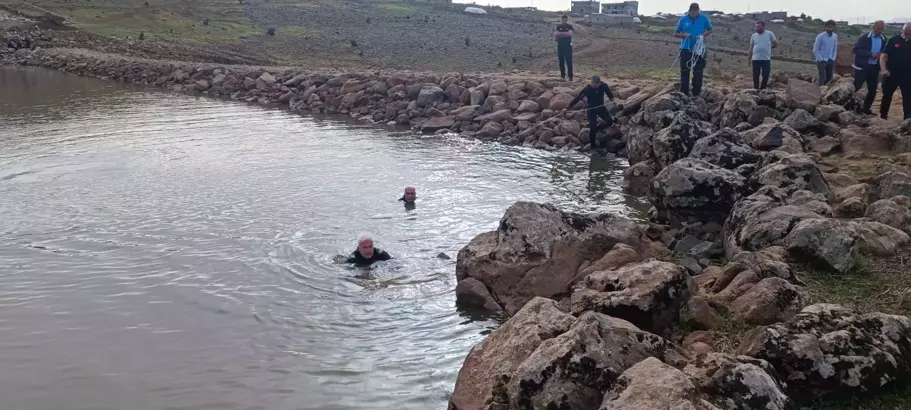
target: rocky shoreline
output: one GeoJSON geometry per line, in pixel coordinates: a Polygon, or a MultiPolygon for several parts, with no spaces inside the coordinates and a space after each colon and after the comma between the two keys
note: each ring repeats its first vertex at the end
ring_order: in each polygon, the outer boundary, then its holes
{"type": "MultiPolygon", "coordinates": [[[[911,382],[911,319],[905,316],[857,312],[834,304],[809,304],[806,286],[794,266],[802,263],[840,274],[850,274],[861,254],[889,256],[906,250],[911,238],[911,120],[896,126],[855,113],[860,99],[847,79],[822,89],[788,72],[775,74],[776,91],[709,89],[702,98],[691,99],[662,84],[615,86],[619,101],[609,107],[618,124],[598,135],[611,141],[610,150],[633,164],[625,171],[624,188],[632,194],[647,196],[653,205],[647,224],[616,216],[568,214],[547,204],[517,203],[506,211],[497,230],[476,236],[457,256],[457,303],[505,314],[510,319],[471,350],[461,369],[449,409],[650,409],[675,407],[693,409],[789,409],[809,398],[878,391],[891,384],[911,382]],[[874,176],[860,180],[843,173],[826,158],[836,152],[852,158],[879,156],[874,176]],[[753,328],[733,352],[717,352],[711,334],[724,320],[753,328]]],[[[589,150],[583,110],[555,117],[573,98],[567,84],[549,80],[497,76],[392,72],[315,73],[286,68],[261,68],[127,60],[56,50],[36,50],[4,54],[4,63],[48,68],[84,75],[251,103],[287,106],[291,111],[347,115],[378,124],[408,125],[424,133],[457,133],[461,136],[548,150],[589,150]]]]}

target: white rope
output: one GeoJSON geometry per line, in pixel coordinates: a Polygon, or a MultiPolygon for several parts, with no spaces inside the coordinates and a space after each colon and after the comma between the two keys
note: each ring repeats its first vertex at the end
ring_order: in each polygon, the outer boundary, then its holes
{"type": "MultiPolygon", "coordinates": [[[[706,46],[704,37],[701,35],[695,38],[695,43],[692,49],[692,54],[690,58],[686,63],[686,67],[690,70],[693,70],[697,64],[700,57],[702,57],[705,53],[706,46]]],[[[681,48],[678,53],[675,59],[671,65],[673,67],[677,65],[677,63],[681,57],[683,49],[681,48]]]]}
{"type": "Polygon", "coordinates": [[[535,125],[523,131],[516,136],[517,138],[532,130],[549,122],[553,120],[559,120],[558,115],[563,114],[564,116],[567,114],[581,112],[585,112],[606,106],[606,103],[601,105],[580,110],[569,111],[557,113],[555,116],[543,121],[542,121],[535,125]]]}

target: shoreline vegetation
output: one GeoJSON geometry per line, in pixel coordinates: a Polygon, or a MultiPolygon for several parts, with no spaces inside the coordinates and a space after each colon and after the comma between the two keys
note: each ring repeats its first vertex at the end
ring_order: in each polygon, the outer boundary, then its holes
{"type": "MultiPolygon", "coordinates": [[[[508,319],[467,354],[448,407],[452,410],[539,408],[594,409],[665,408],[673,404],[695,409],[856,409],[911,408],[911,259],[911,119],[901,124],[858,114],[863,91],[855,93],[851,79],[837,79],[822,89],[804,71],[773,71],[769,90],[749,90],[734,83],[712,83],[698,99],[678,93],[672,80],[606,78],[619,100],[607,106],[617,124],[599,133],[611,153],[630,160],[622,184],[629,194],[647,197],[653,206],[647,221],[639,222],[612,215],[578,215],[540,204],[519,202],[507,209],[497,230],[478,235],[457,255],[457,304],[487,310],[508,319]]],[[[568,83],[527,71],[469,74],[462,72],[275,67],[170,61],[67,47],[55,47],[1,54],[0,63],[45,68],[114,81],[150,85],[175,92],[223,97],[247,103],[282,106],[294,112],[338,114],[377,124],[409,126],[421,133],[455,133],[463,137],[546,150],[591,150],[584,110],[568,106],[583,83],[568,83]]]]}

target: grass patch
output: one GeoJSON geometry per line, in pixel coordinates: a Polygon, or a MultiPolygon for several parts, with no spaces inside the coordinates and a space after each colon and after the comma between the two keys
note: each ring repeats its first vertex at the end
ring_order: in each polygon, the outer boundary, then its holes
{"type": "Polygon", "coordinates": [[[390,4],[382,4],[375,6],[379,10],[391,14],[400,15],[404,16],[416,13],[418,9],[414,6],[403,4],[390,4]]]}
{"type": "Polygon", "coordinates": [[[834,303],[863,312],[879,312],[902,315],[911,315],[911,282],[908,278],[911,267],[911,256],[906,252],[900,252],[896,257],[882,258],[866,256],[859,259],[855,268],[844,274],[821,271],[808,266],[799,269],[799,276],[807,285],[811,303],[834,303]]]}
{"type": "Polygon", "coordinates": [[[911,409],[911,385],[907,384],[903,385],[896,385],[892,384],[872,394],[854,395],[833,399],[817,400],[802,407],[805,410],[905,410],[911,409]]]}
{"type": "Polygon", "coordinates": [[[874,157],[856,158],[847,158],[842,155],[837,155],[824,158],[825,163],[836,166],[839,172],[850,176],[861,182],[872,179],[878,175],[877,171],[877,167],[881,162],[895,156],[894,155],[882,154],[874,157]]]}

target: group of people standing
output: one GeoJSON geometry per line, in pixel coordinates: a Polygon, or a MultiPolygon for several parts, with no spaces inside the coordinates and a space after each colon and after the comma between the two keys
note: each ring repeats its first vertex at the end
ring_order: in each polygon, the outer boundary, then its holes
{"type": "MultiPolygon", "coordinates": [[[[897,89],[902,92],[904,120],[911,118],[911,23],[905,24],[901,34],[887,39],[884,34],[885,26],[884,21],[876,21],[871,32],[860,35],[853,49],[854,59],[854,79],[855,91],[866,85],[868,92],[862,109],[864,113],[872,115],[872,108],[880,83],[883,90],[880,115],[883,119],[887,119],[893,96],[897,89]]],[[[706,40],[713,32],[712,22],[708,16],[702,13],[698,3],[692,3],[686,15],[679,19],[673,34],[681,40],[678,58],[680,66],[680,92],[696,97],[702,93],[704,72],[707,62],[706,40]]],[[[766,23],[756,22],[755,31],[749,40],[748,63],[752,69],[754,89],[763,89],[767,87],[771,72],[772,50],[778,46],[778,40],[774,33],[766,29],[766,23]]],[[[816,37],[813,48],[813,55],[817,66],[819,86],[826,86],[833,80],[838,50],[838,36],[835,22],[831,20],[825,23],[825,30],[816,37]]],[[[573,104],[584,97],[588,99],[592,147],[597,148],[595,137],[596,130],[604,127],[597,124],[599,116],[608,126],[613,123],[611,116],[602,112],[604,94],[613,100],[610,90],[596,78],[579,93],[573,104]]],[[[561,78],[573,80],[572,49],[573,28],[568,22],[568,17],[564,15],[553,34],[557,42],[557,50],[561,78]]]]}

